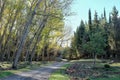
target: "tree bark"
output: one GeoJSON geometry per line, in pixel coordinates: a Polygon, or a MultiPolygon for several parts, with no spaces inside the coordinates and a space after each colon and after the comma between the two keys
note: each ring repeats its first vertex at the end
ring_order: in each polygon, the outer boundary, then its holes
{"type": "MultiPolygon", "coordinates": [[[[16,18],[18,11],[17,9],[16,11],[11,27],[10,25],[9,34],[7,36],[4,47],[2,48],[3,50],[2,49],[3,54],[2,57],[3,59],[7,52],[7,56],[8,54],[9,56],[10,52],[8,52],[9,47],[8,43],[12,34],[12,29],[13,29],[16,18]]],[[[10,50],[9,49],[9,51],[10,51],[10,50]]]]}
{"type": "Polygon", "coordinates": [[[0,10],[0,23],[1,21],[4,10],[6,2],[6,0],[3,0],[3,5],[1,0],[0,3],[1,4],[0,7],[1,7],[0,10]]]}
{"type": "Polygon", "coordinates": [[[28,34],[30,27],[30,26],[32,23],[32,21],[35,15],[36,9],[37,9],[39,5],[42,0],[39,0],[36,5],[33,11],[31,12],[30,10],[31,15],[29,17],[28,15],[28,20],[25,25],[25,29],[21,38],[20,43],[18,47],[18,49],[15,54],[16,54],[15,58],[13,62],[12,67],[13,69],[17,69],[17,65],[19,58],[21,54],[21,52],[23,48],[24,44],[26,40],[26,38],[28,34]]]}
{"type": "Polygon", "coordinates": [[[43,24],[42,22],[40,26],[41,26],[41,28],[37,36],[37,38],[33,48],[31,53],[29,54],[31,54],[30,61],[29,60],[30,64],[32,63],[32,59],[34,55],[34,52],[36,48],[37,43],[41,40],[41,34],[44,28],[48,18],[48,16],[43,20],[43,24]]]}
{"type": "Polygon", "coordinates": [[[96,65],[96,61],[97,57],[96,53],[93,53],[94,57],[93,67],[97,66],[96,65]]]}

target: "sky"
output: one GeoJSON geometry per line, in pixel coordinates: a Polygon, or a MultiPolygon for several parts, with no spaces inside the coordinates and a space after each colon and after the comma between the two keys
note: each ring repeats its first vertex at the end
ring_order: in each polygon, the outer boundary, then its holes
{"type": "Polygon", "coordinates": [[[120,0],[74,0],[72,4],[71,3],[70,11],[71,13],[75,13],[74,14],[68,17],[66,17],[65,24],[66,26],[71,27],[72,27],[72,29],[74,32],[79,25],[80,25],[80,21],[83,20],[84,21],[88,21],[88,11],[90,7],[92,15],[92,20],[93,18],[94,12],[97,11],[99,16],[103,13],[104,7],[106,10],[106,12],[107,18],[109,14],[112,10],[113,6],[117,6],[116,7],[120,14],[120,0]]]}

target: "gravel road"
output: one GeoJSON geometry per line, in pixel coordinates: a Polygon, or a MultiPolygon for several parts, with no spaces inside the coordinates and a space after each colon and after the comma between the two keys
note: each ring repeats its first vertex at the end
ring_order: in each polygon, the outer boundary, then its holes
{"type": "Polygon", "coordinates": [[[60,68],[62,65],[67,64],[67,62],[56,62],[48,66],[45,66],[35,70],[30,70],[32,71],[18,73],[14,75],[4,78],[5,79],[0,79],[1,80],[48,80],[48,78],[49,78],[51,73],[55,70],[60,68]]]}

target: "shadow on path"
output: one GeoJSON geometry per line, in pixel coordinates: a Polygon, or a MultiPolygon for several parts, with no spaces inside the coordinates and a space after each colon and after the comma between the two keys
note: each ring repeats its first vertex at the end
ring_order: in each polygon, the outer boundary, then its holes
{"type": "Polygon", "coordinates": [[[48,78],[49,78],[51,73],[55,70],[58,69],[65,64],[68,64],[65,62],[56,62],[48,66],[41,67],[40,69],[32,70],[31,71],[18,73],[16,74],[3,79],[0,79],[1,80],[48,80],[48,78]]]}

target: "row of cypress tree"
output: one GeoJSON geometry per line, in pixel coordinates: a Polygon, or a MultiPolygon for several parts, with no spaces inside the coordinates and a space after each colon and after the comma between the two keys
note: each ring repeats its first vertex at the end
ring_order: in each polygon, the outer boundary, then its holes
{"type": "Polygon", "coordinates": [[[76,58],[83,56],[86,57],[90,57],[88,58],[92,57],[96,58],[98,55],[98,57],[107,58],[117,58],[115,59],[119,58],[120,52],[120,33],[119,35],[120,29],[120,18],[118,14],[118,11],[115,6],[114,6],[112,10],[109,14],[109,18],[106,17],[106,12],[105,7],[102,15],[101,13],[101,16],[98,16],[97,12],[95,11],[93,20],[92,17],[91,11],[89,8],[88,15],[88,22],[84,22],[82,19],[79,28],[78,26],[75,32],[74,31],[74,35],[71,42],[71,50],[74,56],[75,54],[76,56],[76,58]]]}

